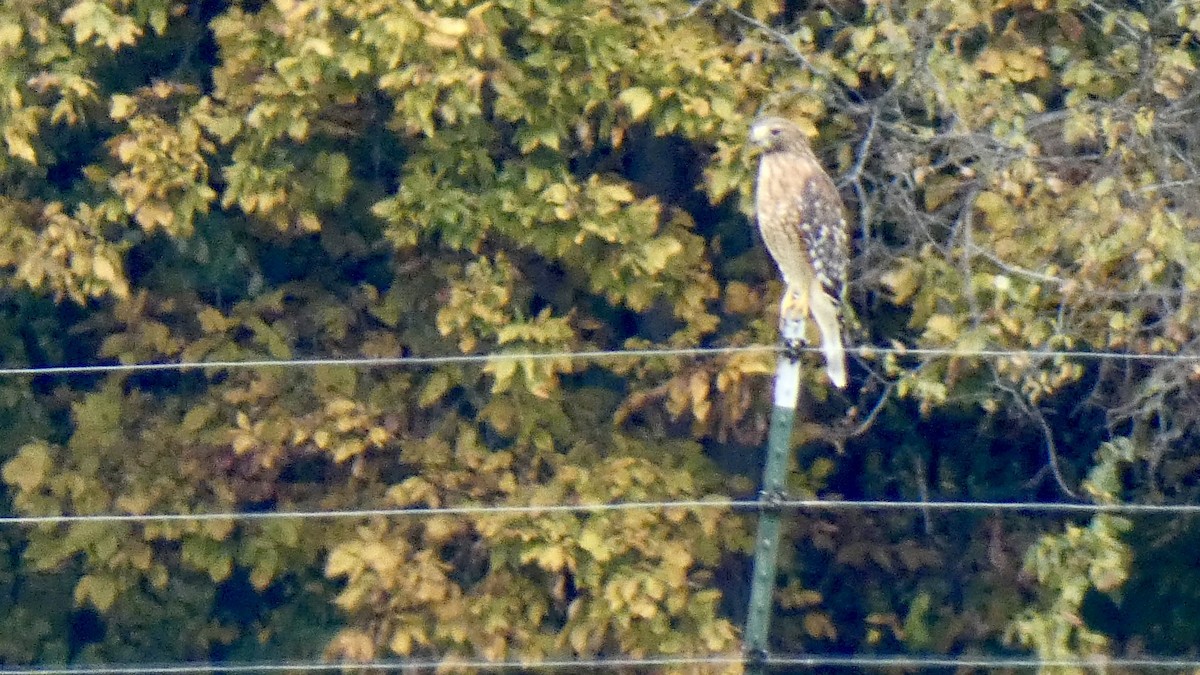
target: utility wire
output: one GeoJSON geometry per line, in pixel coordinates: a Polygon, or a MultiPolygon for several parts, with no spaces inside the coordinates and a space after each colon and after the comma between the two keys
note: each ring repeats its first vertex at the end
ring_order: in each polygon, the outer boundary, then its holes
{"type": "Polygon", "coordinates": [[[1095,658],[1055,659],[1039,659],[1035,657],[967,656],[954,657],[890,655],[848,655],[844,656],[824,655],[767,656],[765,661],[768,665],[779,666],[835,667],[848,668],[944,668],[949,669],[966,668],[1013,669],[1040,670],[1046,668],[1134,668],[1148,670],[1168,669],[1172,670],[1200,668],[1200,660],[1183,658],[1156,657],[1123,658],[1100,656],[1095,658]]]}
{"type": "Polygon", "coordinates": [[[391,659],[363,662],[278,662],[222,664],[197,662],[154,665],[120,665],[10,669],[0,669],[0,675],[97,675],[162,673],[166,674],[191,673],[214,670],[224,673],[299,672],[318,673],[348,670],[399,671],[464,670],[468,669],[499,670],[518,668],[551,670],[620,668],[644,666],[673,667],[691,665],[731,665],[743,662],[744,657],[737,655],[703,657],[620,658],[525,660],[516,659],[492,661],[480,659],[391,659]]]}
{"type": "MultiPolygon", "coordinates": [[[[771,345],[750,345],[744,346],[680,348],[659,348],[562,352],[500,352],[458,355],[343,358],[280,359],[162,362],[117,364],[11,367],[0,367],[0,376],[30,376],[128,373],[166,371],[337,366],[344,367],[421,367],[461,364],[482,364],[506,361],[547,360],[601,360],[656,357],[698,357],[734,354],[779,352],[780,347],[771,345]]],[[[920,357],[950,356],[964,358],[1008,358],[1045,359],[1060,358],[1200,363],[1200,354],[1169,354],[1071,350],[1019,350],[891,347],[861,345],[847,348],[847,352],[866,357],[885,355],[920,357]]],[[[803,352],[819,352],[819,348],[804,346],[798,349],[803,352]]]]}
{"type": "Polygon", "coordinates": [[[315,511],[242,511],[195,513],[57,515],[0,517],[0,525],[55,525],[85,523],[151,523],[174,522],[359,519],[377,517],[393,518],[408,517],[516,515],[540,515],[556,513],[578,514],[621,511],[678,509],[693,510],[714,508],[736,510],[782,509],[820,511],[989,511],[1087,515],[1103,513],[1130,515],[1143,514],[1200,515],[1200,504],[1145,504],[1127,503],[1105,504],[1059,502],[999,502],[789,499],[761,502],[754,500],[702,499],[694,500],[596,503],[590,504],[515,505],[472,505],[441,507],[416,507],[315,511]]]}
{"type": "MultiPolygon", "coordinates": [[[[756,500],[705,499],[693,500],[536,505],[477,505],[319,511],[241,511],[201,513],[0,516],[0,525],[55,525],[81,523],[133,523],[348,518],[515,515],[643,510],[722,508],[736,510],[763,509],[945,511],[1009,511],[1078,514],[1106,513],[1200,515],[1200,504],[1086,504],[1082,503],[781,499],[764,503],[756,500]]],[[[482,670],[524,669],[565,670],[748,664],[749,660],[741,654],[691,657],[617,658],[495,661],[462,659],[401,659],[360,663],[278,662],[223,664],[195,662],[152,665],[44,666],[24,668],[0,668],[0,675],[88,675],[184,673],[214,670],[226,673],[333,672],[348,669],[382,671],[404,669],[429,670],[477,669],[482,670]]],[[[519,360],[640,358],[779,352],[776,346],[754,345],[741,347],[651,349],[368,358],[217,361],[0,368],[0,376],[25,376],[282,367],[417,367],[519,360]]],[[[760,662],[770,666],[865,668],[1002,668],[1035,669],[1051,667],[1171,669],[1200,668],[1200,661],[1163,657],[1042,660],[1030,657],[815,655],[768,655],[760,662]]],[[[1200,354],[1141,354],[1060,350],[971,350],[861,346],[846,350],[865,356],[888,354],[899,356],[945,356],[991,358],[1065,358],[1178,362],[1200,362],[1200,354]]]]}
{"type": "MultiPolygon", "coordinates": [[[[0,675],[60,675],[173,674],[213,671],[232,674],[285,672],[304,673],[323,673],[347,670],[370,671],[446,671],[471,669],[489,671],[513,669],[540,670],[596,670],[639,667],[725,666],[749,663],[751,659],[739,654],[724,655],[633,658],[615,657],[533,660],[512,659],[492,661],[480,659],[393,659],[364,662],[310,662],[214,663],[196,662],[153,665],[113,664],[90,666],[52,666],[21,668],[0,668],[0,675]]],[[[1093,668],[1106,667],[1151,670],[1200,668],[1200,660],[1168,657],[1048,659],[1044,660],[1032,657],[974,656],[843,655],[797,654],[765,657],[762,661],[767,666],[863,668],[989,668],[994,669],[1093,668]]]]}
{"type": "Polygon", "coordinates": [[[660,348],[563,352],[497,352],[486,354],[343,358],[281,359],[165,362],[37,367],[0,367],[0,376],[129,373],[153,371],[244,369],[282,367],[314,367],[329,366],[352,367],[424,367],[441,365],[474,364],[508,361],[570,359],[577,360],[594,360],[622,358],[669,357],[690,357],[745,353],[761,353],[778,351],[778,347],[761,345],[735,347],[660,348]]]}

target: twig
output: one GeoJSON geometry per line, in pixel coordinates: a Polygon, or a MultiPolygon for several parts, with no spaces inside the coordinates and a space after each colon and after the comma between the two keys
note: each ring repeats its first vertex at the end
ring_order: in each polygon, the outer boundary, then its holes
{"type": "Polygon", "coordinates": [[[1003,261],[987,250],[969,243],[969,251],[971,255],[976,255],[984,258],[999,267],[1004,271],[1016,276],[1020,276],[1043,282],[1052,283],[1060,286],[1066,284],[1067,280],[1057,277],[1015,266],[1003,261]]]}
{"type": "Polygon", "coordinates": [[[692,4],[688,11],[679,17],[678,20],[682,20],[690,18],[700,11],[705,5],[709,4],[712,0],[699,0],[692,4]]]}
{"type": "Polygon", "coordinates": [[[869,228],[871,207],[867,199],[865,189],[862,185],[861,181],[857,180],[852,183],[858,204],[858,220],[862,241],[866,242],[870,240],[870,235],[869,228]]]}
{"type": "Polygon", "coordinates": [[[1054,477],[1060,489],[1070,497],[1078,499],[1078,494],[1069,487],[1059,465],[1057,447],[1053,437],[1053,432],[1041,411],[1035,404],[1031,404],[1018,392],[997,380],[996,385],[999,389],[1009,394],[1016,405],[1037,423],[1044,437],[1047,460],[1046,467],[1054,477]]]}
{"type": "MultiPolygon", "coordinates": [[[[920,456],[915,456],[914,461],[917,478],[917,484],[921,503],[924,504],[930,501],[927,483],[926,485],[927,478],[923,461],[920,456]]],[[[932,536],[932,528],[930,514],[928,508],[922,508],[921,512],[926,536],[932,536]]]]}
{"type": "Polygon", "coordinates": [[[801,51],[793,44],[788,36],[760,21],[728,5],[723,5],[724,9],[737,18],[771,37],[782,46],[797,60],[805,67],[815,74],[825,79],[832,79],[831,73],[813,65],[806,54],[801,51]]]}
{"type": "Polygon", "coordinates": [[[875,106],[870,106],[871,113],[866,132],[855,153],[855,162],[848,173],[841,180],[838,186],[843,187],[849,184],[859,182],[869,151],[874,140],[879,112],[875,106]]]}
{"type": "Polygon", "coordinates": [[[846,439],[858,437],[867,431],[881,412],[885,404],[889,399],[896,386],[895,382],[887,382],[883,392],[863,421],[852,431],[846,435],[846,439]]]}

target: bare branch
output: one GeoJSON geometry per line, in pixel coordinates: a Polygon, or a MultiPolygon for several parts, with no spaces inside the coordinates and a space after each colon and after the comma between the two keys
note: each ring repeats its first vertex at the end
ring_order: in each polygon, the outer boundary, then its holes
{"type": "Polygon", "coordinates": [[[1064,493],[1073,498],[1078,498],[1078,494],[1069,487],[1064,476],[1061,471],[1056,444],[1053,437],[1053,432],[1044,415],[1037,405],[1029,403],[1024,396],[1017,391],[1002,382],[997,373],[996,384],[997,388],[1009,394],[1014,403],[1039,426],[1044,439],[1047,458],[1046,468],[1050,471],[1059,487],[1064,493]]]}
{"type": "Polygon", "coordinates": [[[862,174],[863,168],[875,137],[877,120],[879,115],[877,107],[872,106],[870,118],[866,132],[855,153],[855,161],[851,169],[839,182],[838,187],[844,187],[849,184],[858,183],[862,174]]]}
{"type": "Polygon", "coordinates": [[[832,79],[829,72],[813,65],[807,56],[795,46],[787,35],[756,19],[728,5],[723,5],[723,8],[738,19],[771,37],[774,41],[787,50],[789,54],[811,72],[825,79],[832,79]]]}
{"type": "Polygon", "coordinates": [[[984,258],[1004,271],[1015,276],[1019,276],[1042,282],[1055,284],[1060,286],[1067,283],[1066,279],[1049,275],[1020,267],[1007,263],[997,257],[993,253],[971,243],[968,248],[970,255],[977,256],[984,258]]]}

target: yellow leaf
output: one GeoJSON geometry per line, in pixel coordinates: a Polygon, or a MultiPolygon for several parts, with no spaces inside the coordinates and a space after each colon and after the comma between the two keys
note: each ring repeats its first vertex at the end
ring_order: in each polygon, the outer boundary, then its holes
{"type": "Polygon", "coordinates": [[[536,556],[536,559],[539,566],[548,571],[559,571],[567,566],[569,558],[564,548],[560,546],[546,546],[540,550],[536,556]]]}
{"type": "Polygon", "coordinates": [[[194,432],[199,430],[215,417],[217,410],[217,405],[211,402],[206,404],[202,404],[190,409],[184,416],[181,425],[182,429],[188,432],[194,432]]]}
{"type": "Polygon", "coordinates": [[[357,404],[353,400],[341,398],[333,400],[326,404],[326,413],[331,416],[342,416],[350,414],[357,408],[357,404]]]}
{"type": "Polygon", "coordinates": [[[358,53],[346,53],[341,56],[340,63],[343,69],[350,77],[354,77],[360,74],[368,72],[371,66],[371,62],[368,57],[358,53]]]}
{"type": "Polygon", "coordinates": [[[313,441],[316,446],[321,449],[326,449],[329,445],[331,438],[331,434],[327,431],[322,429],[317,431],[313,434],[313,441]]]}
{"type": "MultiPolygon", "coordinates": [[[[668,547],[662,554],[663,563],[669,567],[683,570],[689,568],[693,561],[693,555],[682,545],[677,544],[668,547]]],[[[676,512],[680,514],[686,513],[681,510],[676,512]]]]}
{"type": "Polygon", "coordinates": [[[468,33],[469,29],[469,25],[467,21],[463,19],[450,17],[439,17],[434,23],[433,27],[437,31],[445,35],[456,38],[462,37],[468,33]]]}
{"type": "Polygon", "coordinates": [[[600,535],[593,530],[585,530],[580,536],[578,542],[579,546],[598,561],[603,562],[611,558],[611,551],[605,544],[600,535]]]}
{"type": "Polygon", "coordinates": [[[1144,137],[1149,137],[1153,129],[1155,116],[1155,110],[1142,107],[1138,111],[1134,119],[1135,128],[1138,134],[1144,137]]]}
{"type": "Polygon", "coordinates": [[[238,435],[231,444],[236,454],[244,454],[257,446],[257,441],[252,437],[248,435],[238,435]]]}
{"type": "Polygon", "coordinates": [[[118,281],[118,274],[116,268],[112,262],[104,257],[95,257],[92,262],[92,274],[99,280],[111,283],[118,281]]]}
{"type": "Polygon", "coordinates": [[[360,572],[363,568],[363,562],[360,556],[350,551],[345,546],[334,549],[329,555],[325,567],[325,574],[330,577],[347,576],[352,576],[360,572]]]}
{"type": "MultiPolygon", "coordinates": [[[[151,498],[144,494],[137,494],[135,495],[125,495],[119,496],[116,500],[116,505],[118,509],[127,513],[134,514],[143,514],[148,513],[153,503],[151,498]]],[[[140,566],[140,560],[134,564],[140,566]]],[[[144,566],[139,569],[146,569],[144,566]]]]}
{"type": "Polygon", "coordinates": [[[376,426],[371,428],[368,433],[369,440],[377,447],[384,447],[391,438],[391,436],[385,428],[376,426]]]}
{"type": "Polygon", "coordinates": [[[24,32],[20,24],[16,23],[5,23],[0,26],[0,47],[7,48],[17,47],[23,38],[24,32]]]}
{"type": "Polygon", "coordinates": [[[543,193],[543,197],[548,203],[562,205],[567,203],[570,197],[570,189],[566,184],[560,183],[556,183],[549,186],[543,193]]]}
{"type": "Polygon", "coordinates": [[[502,359],[490,362],[485,366],[484,371],[492,374],[495,379],[492,388],[492,393],[500,393],[506,391],[510,388],[512,381],[518,370],[519,364],[515,359],[502,359]]]}
{"type": "Polygon", "coordinates": [[[634,200],[635,196],[630,188],[627,185],[615,184],[603,186],[600,193],[604,198],[621,203],[627,203],[634,200]]]}
{"type": "Polygon", "coordinates": [[[381,542],[371,542],[364,545],[358,553],[364,564],[368,565],[372,570],[382,573],[386,576],[395,572],[401,564],[401,559],[390,546],[381,542]]]}
{"type": "Polygon", "coordinates": [[[618,99],[626,106],[629,111],[631,116],[635,121],[644,118],[651,108],[654,101],[654,96],[647,88],[636,86],[624,90],[618,95],[618,99]]]}
{"type": "Polygon", "coordinates": [[[851,43],[854,49],[859,52],[863,52],[875,41],[876,33],[876,28],[873,26],[866,26],[868,27],[855,31],[851,36],[851,43]]]}
{"type": "Polygon", "coordinates": [[[937,176],[929,179],[924,188],[925,210],[931,212],[936,210],[957,193],[962,181],[956,177],[937,176]]]}
{"type": "Polygon", "coordinates": [[[332,47],[327,40],[316,38],[311,38],[305,41],[302,51],[310,51],[319,55],[327,58],[332,56],[334,52],[332,47]]]}
{"type": "Polygon", "coordinates": [[[27,492],[37,489],[42,483],[52,468],[53,464],[47,446],[39,443],[31,443],[22,447],[16,457],[6,463],[2,472],[4,480],[8,484],[17,486],[21,490],[27,492]]]}
{"type": "Polygon", "coordinates": [[[395,632],[389,644],[389,649],[393,652],[400,655],[407,655],[411,653],[414,643],[411,629],[407,627],[403,627],[395,632]]]}
{"type": "Polygon", "coordinates": [[[811,637],[820,639],[821,638],[836,639],[837,635],[836,629],[827,615],[823,613],[815,612],[810,612],[804,616],[803,623],[805,630],[811,637]]]}
{"type": "Polygon", "coordinates": [[[1003,196],[991,191],[983,191],[976,199],[974,207],[985,215],[988,224],[997,230],[1004,231],[1014,229],[1017,224],[1017,218],[1011,206],[1003,196]]]}
{"type": "Polygon", "coordinates": [[[273,562],[267,563],[261,563],[255,566],[250,575],[250,580],[252,585],[256,590],[261,591],[265,590],[273,580],[277,571],[278,561],[274,560],[273,562]]]}
{"type": "Polygon", "coordinates": [[[127,119],[137,112],[137,104],[135,99],[131,96],[118,94],[111,97],[110,118],[115,121],[127,119]]]}
{"type": "Polygon", "coordinates": [[[985,49],[977,58],[975,64],[976,68],[982,72],[993,75],[1000,74],[1005,68],[1005,64],[1003,56],[1000,51],[993,49],[985,49]]]}
{"type": "Polygon", "coordinates": [[[37,164],[37,158],[35,150],[28,140],[11,129],[6,129],[4,133],[4,138],[10,155],[24,160],[32,164],[37,164]]]}
{"type": "Polygon", "coordinates": [[[207,307],[199,311],[196,318],[199,320],[202,331],[207,334],[220,333],[228,329],[231,323],[219,310],[211,307],[207,307]]]}
{"type": "Polygon", "coordinates": [[[726,287],[722,300],[725,311],[732,314],[745,314],[760,311],[762,307],[762,301],[748,284],[738,281],[730,281],[726,287]]]}
{"type": "Polygon", "coordinates": [[[92,575],[87,575],[80,579],[75,588],[74,597],[77,604],[82,605],[89,602],[102,612],[110,608],[118,595],[118,590],[116,584],[111,578],[92,575]]]}
{"type": "Polygon", "coordinates": [[[366,446],[363,441],[355,439],[341,444],[333,451],[334,460],[339,463],[362,454],[366,450],[366,446]]]}
{"type": "Polygon", "coordinates": [[[927,319],[925,335],[928,336],[937,337],[949,342],[957,340],[960,335],[960,331],[956,321],[950,316],[943,314],[936,314],[927,319]]]}
{"type": "Polygon", "coordinates": [[[892,302],[899,305],[906,303],[916,292],[920,286],[920,281],[912,265],[906,265],[884,274],[881,279],[882,283],[891,290],[893,295],[892,302]]]}
{"type": "Polygon", "coordinates": [[[658,614],[658,606],[654,603],[644,598],[640,598],[629,604],[629,609],[631,614],[640,618],[652,618],[658,614]]]}
{"type": "Polygon", "coordinates": [[[297,224],[300,229],[306,232],[319,232],[322,228],[320,218],[315,214],[307,211],[300,214],[297,218],[297,224]]]}
{"type": "Polygon", "coordinates": [[[650,240],[643,245],[643,266],[649,274],[655,274],[665,269],[670,261],[682,252],[683,246],[678,240],[668,235],[650,240]]]}
{"type": "Polygon", "coordinates": [[[588,627],[586,623],[582,623],[571,629],[568,635],[568,640],[573,650],[577,653],[586,653],[590,640],[590,635],[588,627]]]}

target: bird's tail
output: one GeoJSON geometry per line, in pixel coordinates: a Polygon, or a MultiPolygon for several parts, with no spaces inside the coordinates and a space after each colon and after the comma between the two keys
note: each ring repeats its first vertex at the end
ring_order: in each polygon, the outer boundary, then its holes
{"type": "Polygon", "coordinates": [[[836,300],[817,288],[812,294],[810,309],[821,336],[821,348],[826,364],[826,372],[833,384],[839,388],[844,388],[847,383],[846,355],[843,343],[840,315],[840,309],[836,300]]]}

